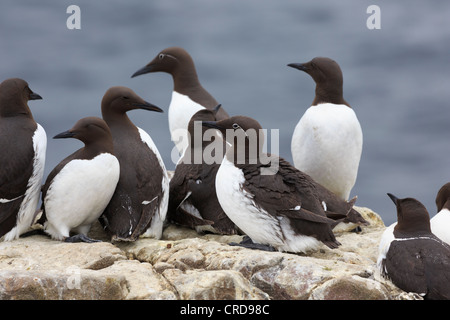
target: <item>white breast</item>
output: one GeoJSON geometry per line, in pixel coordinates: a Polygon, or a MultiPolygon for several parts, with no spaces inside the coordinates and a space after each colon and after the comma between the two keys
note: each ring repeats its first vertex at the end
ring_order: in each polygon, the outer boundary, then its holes
{"type": "MultiPolygon", "coordinates": [[[[141,235],[144,237],[150,237],[160,239],[162,235],[163,224],[165,220],[168,208],[169,194],[169,179],[167,171],[165,165],[161,156],[158,150],[151,137],[143,129],[139,128],[138,129],[141,138],[153,152],[156,156],[159,164],[163,173],[163,178],[161,182],[162,185],[163,197],[160,203],[159,209],[156,213],[152,220],[150,227],[141,235]]],[[[146,200],[142,203],[147,205],[156,199],[150,199],[146,200]]]]}
{"type": "Polygon", "coordinates": [[[33,221],[39,200],[40,193],[44,171],[46,154],[47,140],[46,132],[41,125],[37,124],[37,128],[32,138],[33,142],[34,155],[33,164],[33,171],[28,183],[26,192],[18,213],[17,222],[15,227],[5,235],[4,240],[9,241],[18,238],[23,233],[27,231],[34,221],[33,221]]]}
{"type": "Polygon", "coordinates": [[[45,226],[46,231],[54,238],[60,240],[69,236],[69,232],[87,226],[87,230],[94,221],[98,219],[111,199],[120,176],[120,168],[119,163],[116,157],[107,153],[103,153],[90,160],[72,160],[55,176],[48,190],[44,200],[46,215],[48,220],[45,226]]]}
{"type": "Polygon", "coordinates": [[[174,142],[179,153],[182,154],[185,149],[188,145],[187,133],[188,124],[192,116],[198,111],[205,108],[203,106],[197,103],[192,100],[187,96],[179,93],[173,90],[171,102],[168,111],[169,127],[172,141],[174,142]]]}
{"type": "Polygon", "coordinates": [[[269,244],[275,247],[282,246],[282,235],[278,220],[270,215],[262,209],[257,207],[253,200],[253,196],[242,189],[242,186],[245,180],[244,176],[241,170],[236,168],[225,156],[217,173],[216,180],[216,191],[219,202],[228,217],[246,234],[255,242],[263,244],[269,244]]]}
{"type": "Polygon", "coordinates": [[[431,230],[433,234],[434,234],[443,241],[449,244],[450,244],[450,212],[449,210],[444,208],[439,212],[430,220],[431,230]]]}
{"type": "Polygon", "coordinates": [[[232,163],[225,157],[222,162],[216,177],[216,190],[218,199],[220,204],[227,215],[236,225],[256,243],[271,245],[280,251],[295,252],[306,252],[310,250],[314,250],[320,247],[321,242],[312,237],[299,234],[292,229],[288,218],[281,216],[276,217],[270,214],[255,203],[253,199],[253,195],[245,191],[242,187],[245,181],[243,172],[232,163]]]}
{"type": "Polygon", "coordinates": [[[378,255],[377,262],[377,266],[381,273],[384,274],[386,270],[382,270],[382,261],[385,259],[390,246],[391,242],[395,240],[394,233],[393,234],[395,225],[396,226],[397,222],[395,222],[388,227],[386,228],[381,237],[379,245],[378,255]]]}
{"type": "Polygon", "coordinates": [[[356,180],[362,150],[363,138],[361,127],[353,110],[345,105],[339,105],[324,103],[309,108],[300,120],[295,129],[291,144],[294,166],[300,170],[308,174],[315,180],[347,201],[356,180]]]}

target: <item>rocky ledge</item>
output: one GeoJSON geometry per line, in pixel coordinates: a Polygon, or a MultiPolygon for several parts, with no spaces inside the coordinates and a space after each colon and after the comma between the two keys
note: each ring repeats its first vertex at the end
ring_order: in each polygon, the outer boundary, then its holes
{"type": "Polygon", "coordinates": [[[135,242],[110,242],[97,224],[89,236],[105,241],[97,243],[64,243],[37,235],[8,242],[0,242],[0,299],[120,299],[209,300],[236,299],[240,300],[295,299],[344,299],[348,300],[365,299],[419,299],[417,295],[401,291],[390,282],[380,277],[376,265],[379,240],[385,227],[379,216],[367,208],[355,208],[372,224],[358,233],[346,231],[335,233],[342,246],[331,251],[326,247],[307,255],[251,250],[226,244],[241,241],[241,236],[201,235],[194,231],[171,225],[166,228],[162,240],[142,239],[135,242]]]}

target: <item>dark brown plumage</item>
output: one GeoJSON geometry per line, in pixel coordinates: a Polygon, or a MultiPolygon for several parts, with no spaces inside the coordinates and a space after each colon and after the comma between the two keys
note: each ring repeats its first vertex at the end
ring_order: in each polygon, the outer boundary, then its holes
{"type": "Polygon", "coordinates": [[[450,299],[450,247],[431,232],[429,216],[428,212],[424,205],[414,198],[409,198],[399,199],[391,194],[388,194],[395,204],[397,209],[397,223],[394,228],[394,238],[390,243],[380,266],[383,275],[391,279],[394,284],[403,290],[420,294],[426,299],[450,299]]]}
{"type": "Polygon", "coordinates": [[[209,228],[201,228],[220,234],[237,234],[238,230],[234,223],[230,220],[221,207],[218,201],[216,193],[215,182],[216,175],[219,168],[221,159],[216,163],[207,164],[203,160],[204,150],[212,143],[223,146],[222,155],[225,155],[225,143],[221,138],[216,138],[211,141],[204,141],[202,139],[205,128],[201,126],[201,121],[215,121],[217,112],[221,106],[219,105],[213,110],[206,109],[198,111],[191,119],[189,125],[189,132],[191,138],[188,149],[178,163],[175,169],[174,175],[170,182],[170,191],[168,217],[172,222],[192,228],[199,229],[199,227],[210,226],[209,228]],[[195,132],[194,124],[197,120],[200,131],[195,132]],[[199,164],[195,154],[203,156],[199,164]],[[194,138],[194,133],[200,133],[202,137],[194,138]],[[200,143],[198,146],[195,142],[200,143]]]}
{"type": "Polygon", "coordinates": [[[317,57],[306,63],[292,63],[287,65],[289,66],[305,72],[311,76],[316,83],[315,96],[312,105],[316,105],[323,103],[344,104],[350,107],[349,103],[343,99],[343,79],[342,72],[338,64],[332,59],[324,57],[317,57]]]}
{"type": "MultiPolygon", "coordinates": [[[[167,173],[159,153],[154,147],[143,141],[144,135],[150,137],[144,132],[139,130],[131,121],[125,112],[135,109],[143,109],[151,111],[162,112],[161,109],[145,101],[129,88],[121,87],[111,87],[105,94],[102,101],[102,116],[110,128],[113,138],[115,154],[120,163],[120,178],[111,201],[105,210],[101,218],[102,223],[113,240],[135,240],[150,228],[153,222],[160,218],[164,221],[167,209],[168,185],[167,173]]],[[[153,237],[160,237],[162,232],[162,221],[161,226],[153,237]]]]}
{"type": "MultiPolygon", "coordinates": [[[[4,80],[0,85],[0,204],[0,237],[5,235],[8,240],[16,238],[30,226],[36,210],[43,173],[44,161],[37,159],[37,150],[34,146],[33,138],[38,130],[38,125],[35,121],[27,104],[29,100],[43,99],[31,90],[26,81],[16,78],[4,80]],[[22,216],[20,220],[22,225],[18,225],[18,215],[20,211],[22,216]],[[35,165],[41,166],[38,173],[35,165]],[[28,189],[30,195],[25,197],[28,189]]],[[[36,144],[45,160],[46,144],[45,130],[41,129],[44,134],[42,144],[36,144]]]]}

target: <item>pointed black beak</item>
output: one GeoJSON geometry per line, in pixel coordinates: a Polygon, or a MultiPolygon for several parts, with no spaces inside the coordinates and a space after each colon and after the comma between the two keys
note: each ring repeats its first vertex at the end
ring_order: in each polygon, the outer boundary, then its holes
{"type": "Polygon", "coordinates": [[[387,194],[391,199],[394,203],[396,206],[398,202],[398,198],[392,194],[391,193],[387,193],[387,194]]]}
{"type": "Polygon", "coordinates": [[[164,112],[161,108],[157,107],[157,106],[145,101],[144,103],[133,103],[133,106],[137,107],[137,108],[146,110],[151,111],[159,112],[162,113],[164,112]]]}
{"type": "Polygon", "coordinates": [[[131,77],[131,78],[144,74],[152,72],[153,68],[151,65],[147,65],[142,68],[136,71],[131,77]]]}
{"type": "Polygon", "coordinates": [[[40,96],[40,95],[33,92],[29,95],[29,100],[39,100],[43,98],[40,96]]]}
{"type": "Polygon", "coordinates": [[[216,114],[217,114],[217,113],[221,107],[221,104],[219,104],[211,110],[214,112],[212,113],[216,114]]]}
{"type": "Polygon", "coordinates": [[[306,71],[309,69],[302,63],[291,63],[286,66],[288,66],[302,71],[306,71]]]}
{"type": "Polygon", "coordinates": [[[70,138],[74,137],[76,133],[73,132],[69,130],[68,130],[66,131],[65,131],[61,133],[60,133],[53,137],[53,139],[70,138]]]}
{"type": "Polygon", "coordinates": [[[219,126],[218,126],[216,121],[202,121],[202,126],[210,128],[219,129],[219,130],[223,128],[219,126]]]}

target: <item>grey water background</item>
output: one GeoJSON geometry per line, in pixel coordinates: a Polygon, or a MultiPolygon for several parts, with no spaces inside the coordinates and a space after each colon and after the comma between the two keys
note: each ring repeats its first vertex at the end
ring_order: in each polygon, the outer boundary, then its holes
{"type": "Polygon", "coordinates": [[[110,86],[121,85],[130,87],[139,95],[165,110],[164,114],[136,110],[128,112],[132,121],[150,134],[158,147],[169,171],[176,167],[170,158],[173,146],[169,136],[167,112],[173,86],[169,74],[159,73],[130,78],[133,73],[151,60],[161,50],[170,46],[183,46],[194,58],[201,83],[226,109],[230,115],[245,115],[255,118],[267,129],[280,129],[279,155],[292,162],[290,147],[292,133],[299,119],[312,102],[314,95],[314,83],[309,76],[285,65],[294,62],[306,62],[316,56],[327,56],[339,62],[344,74],[344,97],[353,107],[363,128],[364,144],[357,182],[351,193],[358,196],[357,205],[369,207],[380,214],[386,225],[396,221],[395,207],[385,193],[390,192],[400,197],[415,197],[424,203],[432,216],[437,211],[434,202],[438,189],[450,179],[449,155],[450,151],[450,54],[449,1],[365,1],[234,0],[220,1],[215,0],[91,1],[84,0],[56,1],[47,0],[35,1],[3,0],[0,5],[0,81],[12,77],[20,77],[28,81],[31,89],[43,96],[43,101],[31,101],[29,105],[35,118],[46,130],[48,137],[46,176],[59,161],[83,145],[77,140],[52,140],[53,136],[72,127],[77,120],[86,116],[101,116],[100,103],[103,95],[110,86]],[[66,27],[67,7],[74,4],[81,8],[81,30],[70,30],[66,27]],[[366,25],[368,5],[379,5],[381,12],[381,30],[369,30],[366,25]]]}

